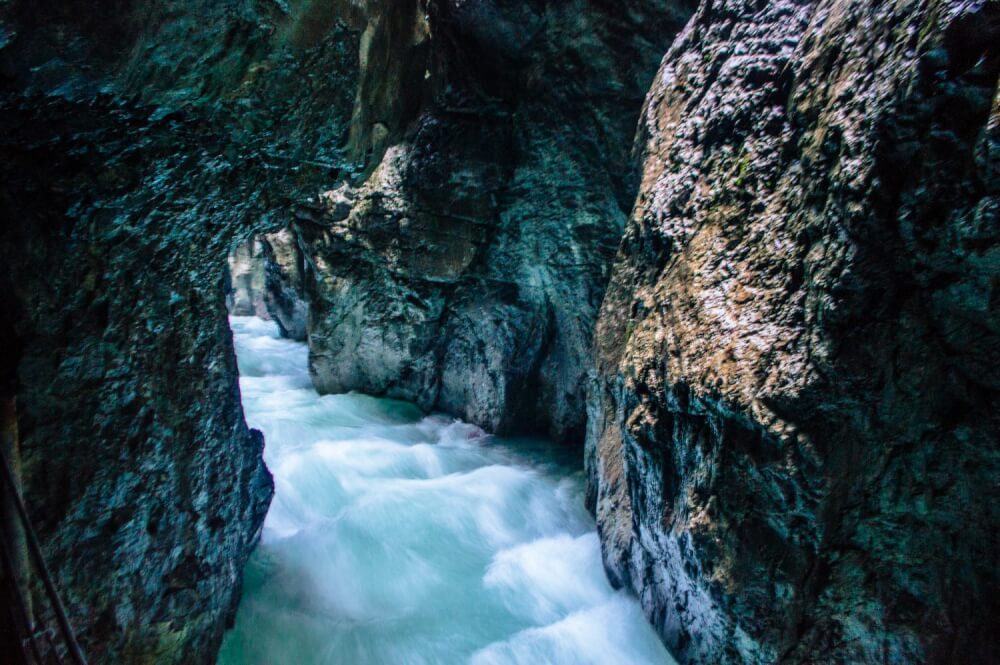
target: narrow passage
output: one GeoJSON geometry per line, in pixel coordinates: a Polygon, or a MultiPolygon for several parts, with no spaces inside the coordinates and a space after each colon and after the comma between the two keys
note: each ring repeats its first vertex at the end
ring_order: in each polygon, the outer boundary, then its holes
{"type": "Polygon", "coordinates": [[[239,364],[242,397],[248,423],[266,434],[265,459],[275,478],[276,492],[259,546],[246,572],[244,594],[234,629],[227,634],[220,659],[221,665],[415,665],[443,663],[609,665],[674,663],[646,621],[635,599],[612,589],[604,576],[595,525],[583,506],[583,478],[577,457],[542,440],[506,440],[488,436],[476,427],[440,415],[425,416],[407,403],[354,394],[319,396],[309,384],[306,345],[279,338],[275,325],[252,317],[231,318],[239,364]]]}

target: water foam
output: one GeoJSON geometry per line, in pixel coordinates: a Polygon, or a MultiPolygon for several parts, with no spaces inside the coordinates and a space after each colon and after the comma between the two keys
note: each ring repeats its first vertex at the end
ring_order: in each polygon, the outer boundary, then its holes
{"type": "Polygon", "coordinates": [[[506,663],[673,663],[632,598],[611,589],[604,576],[594,524],[583,508],[582,474],[557,460],[553,448],[537,441],[506,441],[487,436],[474,426],[440,415],[424,416],[412,405],[355,394],[320,396],[310,387],[306,346],[279,338],[276,325],[251,318],[235,317],[231,320],[241,373],[240,383],[247,422],[266,434],[265,460],[275,476],[276,494],[265,523],[262,541],[246,570],[244,595],[234,629],[227,633],[219,661],[224,665],[260,665],[506,663]]]}

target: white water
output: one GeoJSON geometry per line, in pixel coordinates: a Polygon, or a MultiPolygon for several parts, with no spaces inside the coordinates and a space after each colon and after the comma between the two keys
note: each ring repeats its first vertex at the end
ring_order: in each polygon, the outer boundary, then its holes
{"type": "Polygon", "coordinates": [[[611,589],[604,575],[594,523],[583,508],[582,475],[557,449],[537,440],[505,441],[487,436],[476,427],[442,416],[423,417],[411,404],[353,394],[320,397],[310,386],[305,345],[278,338],[276,325],[252,318],[231,318],[240,370],[243,405],[249,425],[265,432],[265,459],[275,478],[276,492],[260,543],[246,571],[244,593],[234,629],[227,633],[220,658],[221,665],[282,665],[563,664],[627,665],[673,663],[631,597],[611,589]]]}

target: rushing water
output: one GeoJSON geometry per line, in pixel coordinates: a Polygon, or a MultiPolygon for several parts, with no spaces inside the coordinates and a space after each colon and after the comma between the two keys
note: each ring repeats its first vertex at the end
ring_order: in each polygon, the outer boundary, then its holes
{"type": "Polygon", "coordinates": [[[611,589],[604,575],[594,523],[583,508],[582,473],[566,454],[538,440],[502,440],[448,417],[423,415],[411,404],[353,394],[320,397],[310,386],[305,345],[278,338],[276,325],[253,318],[234,317],[231,321],[240,369],[242,397],[248,423],[266,434],[265,459],[275,478],[276,490],[260,543],[245,573],[244,593],[234,629],[227,633],[220,658],[222,665],[409,665],[457,663],[591,664],[673,663],[631,597],[611,589]]]}

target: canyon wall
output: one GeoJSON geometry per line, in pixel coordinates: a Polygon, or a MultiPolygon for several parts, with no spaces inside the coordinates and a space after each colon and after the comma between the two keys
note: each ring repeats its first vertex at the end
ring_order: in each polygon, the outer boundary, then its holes
{"type": "Polygon", "coordinates": [[[267,274],[270,263],[265,248],[265,241],[260,237],[254,237],[234,247],[229,253],[227,263],[226,306],[229,313],[235,316],[256,316],[265,320],[272,320],[266,303],[267,285],[267,274]]]}
{"type": "Polygon", "coordinates": [[[584,434],[586,377],[593,329],[612,258],[635,193],[629,150],[642,101],[662,53],[694,7],[671,0],[616,2],[497,2],[431,2],[426,12],[393,16],[391,31],[374,31],[371,46],[362,52],[362,74],[350,145],[362,163],[359,177],[320,194],[314,205],[298,207],[294,226],[316,278],[308,283],[310,360],[316,387],[328,393],[354,389],[414,401],[425,409],[449,412],[499,433],[544,432],[559,440],[580,443],[584,434]]]}
{"type": "Polygon", "coordinates": [[[637,591],[649,616],[681,662],[806,662],[997,663],[998,541],[1000,290],[1000,7],[988,2],[780,2],[705,2],[668,52],[646,102],[637,142],[643,179],[598,322],[587,453],[591,490],[610,576],[637,591]]]}
{"type": "Polygon", "coordinates": [[[256,316],[276,323],[282,336],[299,341],[307,341],[306,329],[309,309],[305,291],[306,284],[313,279],[295,234],[287,229],[253,236],[232,248],[229,252],[226,291],[226,304],[229,314],[236,316],[256,316]]]}
{"type": "MultiPolygon", "coordinates": [[[[236,610],[244,564],[256,541],[273,489],[261,456],[263,437],[247,429],[240,404],[236,362],[226,318],[224,280],[227,253],[240,239],[287,224],[284,209],[336,175],[351,113],[361,29],[300,6],[294,12],[273,2],[102,2],[81,4],[42,1],[0,3],[0,332],[3,336],[2,397],[16,393],[26,503],[71,620],[90,663],[213,663],[224,630],[236,610]]],[[[36,596],[39,617],[54,627],[50,608],[36,596]]]]}
{"type": "MultiPolygon", "coordinates": [[[[27,107],[5,105],[1,121],[4,189],[0,201],[7,223],[0,239],[0,255],[16,318],[13,324],[20,347],[16,384],[26,502],[71,619],[91,663],[151,662],[162,663],[210,662],[237,600],[242,568],[257,538],[273,487],[261,459],[262,437],[246,428],[239,402],[235,358],[225,316],[222,275],[231,224],[228,209],[212,199],[212,187],[198,175],[204,164],[177,158],[172,129],[124,108],[50,100],[27,107]],[[188,195],[203,193],[205,204],[193,205],[188,195]]],[[[54,625],[46,603],[38,603],[49,626],[54,625]]]]}
{"type": "Polygon", "coordinates": [[[0,342],[0,389],[17,395],[27,503],[91,663],[211,663],[239,596],[240,572],[258,534],[271,491],[258,436],[244,425],[226,311],[227,255],[255,242],[264,274],[244,300],[276,319],[287,336],[309,341],[313,381],[321,391],[359,390],[414,400],[501,432],[540,432],[572,443],[585,437],[588,478],[610,578],[636,591],[655,626],[682,662],[987,662],[999,660],[988,629],[997,623],[997,407],[998,19],[995,2],[759,2],[636,0],[426,0],[228,0],[71,3],[0,1],[0,342]]]}

